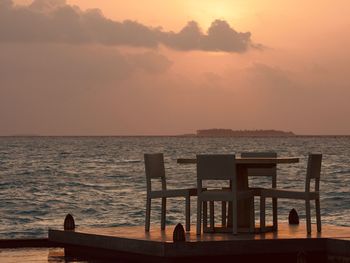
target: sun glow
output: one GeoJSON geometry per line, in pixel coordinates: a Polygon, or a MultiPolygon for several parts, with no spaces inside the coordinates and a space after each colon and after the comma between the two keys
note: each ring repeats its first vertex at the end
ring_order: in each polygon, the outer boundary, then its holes
{"type": "Polygon", "coordinates": [[[191,1],[188,2],[188,9],[192,16],[194,20],[198,21],[200,25],[204,28],[208,28],[213,21],[217,19],[221,19],[225,20],[229,22],[239,20],[240,14],[237,9],[232,6],[229,1],[214,1],[208,0],[206,1],[201,1],[201,5],[198,6],[197,2],[191,1]]]}

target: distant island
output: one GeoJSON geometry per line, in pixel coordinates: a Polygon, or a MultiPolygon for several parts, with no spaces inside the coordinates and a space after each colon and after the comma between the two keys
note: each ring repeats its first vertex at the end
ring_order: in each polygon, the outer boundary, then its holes
{"type": "Polygon", "coordinates": [[[289,132],[277,130],[240,130],[224,129],[220,129],[214,128],[216,129],[211,129],[197,130],[196,134],[192,134],[192,136],[199,137],[267,137],[296,136],[293,132],[289,132]]]}

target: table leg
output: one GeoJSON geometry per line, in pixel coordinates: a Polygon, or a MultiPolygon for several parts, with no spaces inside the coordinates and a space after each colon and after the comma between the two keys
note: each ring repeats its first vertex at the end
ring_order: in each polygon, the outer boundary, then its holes
{"type": "MultiPolygon", "coordinates": [[[[249,227],[250,221],[250,200],[248,199],[244,199],[242,200],[238,200],[238,207],[237,205],[238,213],[238,227],[249,227]]],[[[247,166],[243,165],[237,165],[237,190],[248,190],[248,171],[247,166]]]]}
{"type": "MultiPolygon", "coordinates": [[[[242,200],[238,200],[237,208],[238,210],[237,217],[238,215],[238,227],[241,228],[249,228],[250,220],[250,201],[249,199],[246,199],[242,200]]],[[[237,190],[248,190],[248,175],[247,166],[243,164],[238,164],[236,165],[237,169],[237,190]]],[[[227,227],[232,227],[232,202],[229,202],[228,209],[229,213],[228,211],[227,227]]]]}
{"type": "Polygon", "coordinates": [[[221,206],[222,210],[222,227],[226,227],[227,223],[227,213],[226,209],[227,205],[226,201],[222,201],[222,208],[221,206]]]}

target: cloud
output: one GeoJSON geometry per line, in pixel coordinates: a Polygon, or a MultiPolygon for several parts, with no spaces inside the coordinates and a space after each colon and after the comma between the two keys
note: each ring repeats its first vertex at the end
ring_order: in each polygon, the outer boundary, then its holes
{"type": "Polygon", "coordinates": [[[35,0],[37,1],[33,1],[30,5],[30,9],[31,8],[34,10],[41,11],[45,11],[45,12],[54,10],[56,8],[60,7],[64,7],[66,4],[66,0],[35,0]]]}
{"type": "Polygon", "coordinates": [[[49,45],[33,44],[28,44],[24,49],[22,44],[2,44],[0,51],[0,78],[1,80],[0,91],[5,90],[9,87],[28,87],[32,90],[38,89],[43,90],[48,89],[65,90],[69,92],[74,92],[75,90],[104,88],[104,86],[117,87],[121,82],[133,77],[140,72],[150,75],[157,75],[162,74],[168,70],[173,63],[164,56],[155,52],[122,53],[115,49],[100,47],[81,46],[56,44],[49,45]]]}
{"type": "Polygon", "coordinates": [[[135,54],[129,54],[127,57],[128,61],[130,65],[147,73],[154,74],[163,73],[167,71],[170,67],[172,63],[168,58],[163,55],[153,52],[143,52],[145,53],[135,54]]]}
{"type": "Polygon", "coordinates": [[[250,39],[251,35],[250,32],[242,33],[236,31],[232,28],[230,26],[226,21],[221,20],[217,20],[212,23],[210,28],[208,30],[208,34],[203,39],[203,49],[208,50],[221,50],[231,52],[244,52],[249,46],[251,40],[250,39]]]}
{"type": "Polygon", "coordinates": [[[122,22],[114,21],[105,17],[99,9],[90,9],[84,12],[77,6],[68,5],[65,0],[34,0],[31,5],[23,6],[15,6],[11,0],[3,0],[0,4],[0,42],[36,42],[77,44],[96,43],[106,45],[113,45],[118,46],[122,45],[138,47],[156,48],[161,44],[173,49],[185,51],[194,50],[236,52],[241,53],[246,51],[250,48],[256,48],[257,45],[252,43],[250,32],[243,33],[235,31],[225,20],[215,20],[211,25],[206,33],[203,33],[198,24],[194,21],[189,22],[180,32],[164,31],[159,27],[155,28],[147,26],[135,21],[127,20],[122,22]]]}
{"type": "Polygon", "coordinates": [[[194,21],[189,22],[179,33],[164,33],[162,36],[163,43],[172,48],[180,50],[194,50],[215,51],[238,52],[244,52],[250,47],[252,47],[250,38],[251,36],[250,32],[242,33],[235,31],[225,20],[215,20],[208,29],[207,34],[204,34],[201,30],[198,24],[194,21]]]}
{"type": "Polygon", "coordinates": [[[261,63],[254,63],[252,66],[245,69],[245,77],[247,81],[255,86],[262,88],[267,88],[273,90],[281,90],[294,89],[298,86],[292,79],[290,75],[293,73],[287,71],[280,68],[261,63]]]}

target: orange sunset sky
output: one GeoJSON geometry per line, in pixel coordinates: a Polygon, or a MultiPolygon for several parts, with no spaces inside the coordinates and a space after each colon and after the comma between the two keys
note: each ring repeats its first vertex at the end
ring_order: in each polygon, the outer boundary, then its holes
{"type": "Polygon", "coordinates": [[[36,134],[45,135],[168,135],[192,133],[199,129],[213,128],[248,129],[276,129],[294,132],[298,134],[343,135],[350,134],[350,50],[350,1],[321,1],[200,0],[146,0],[66,0],[0,0],[0,135],[36,134]]]}

